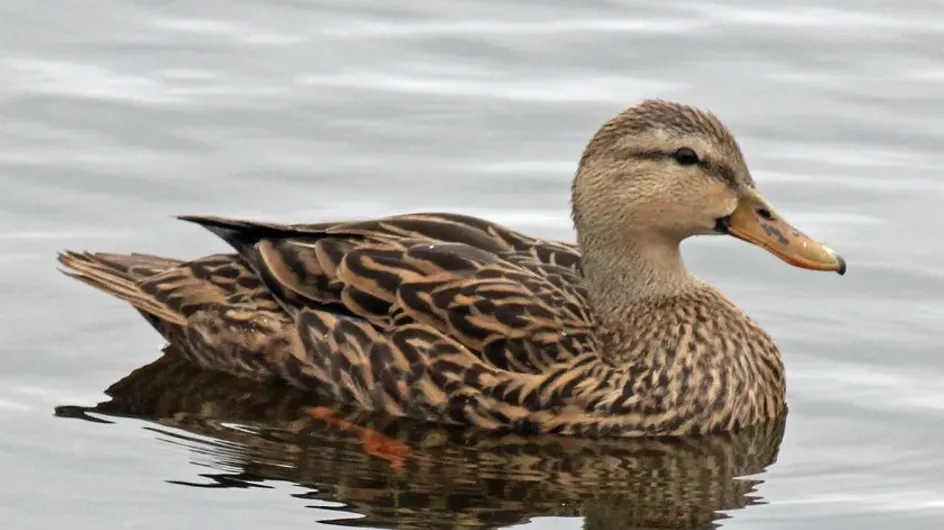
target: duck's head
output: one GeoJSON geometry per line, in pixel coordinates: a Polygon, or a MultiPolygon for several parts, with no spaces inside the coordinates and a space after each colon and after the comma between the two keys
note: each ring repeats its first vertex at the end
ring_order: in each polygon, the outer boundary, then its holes
{"type": "Polygon", "coordinates": [[[807,236],[784,219],[758,191],[738,145],[730,131],[711,113],[681,104],[658,100],[648,100],[623,112],[604,124],[592,138],[582,156],[572,191],[574,221],[582,244],[601,246],[618,244],[620,233],[640,244],[677,246],[683,239],[694,235],[727,234],[761,247],[790,264],[808,269],[845,273],[845,262],[837,253],[807,236]]]}

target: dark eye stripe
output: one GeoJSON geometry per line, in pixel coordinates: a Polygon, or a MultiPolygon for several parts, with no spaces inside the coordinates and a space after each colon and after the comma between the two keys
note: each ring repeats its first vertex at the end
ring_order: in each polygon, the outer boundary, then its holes
{"type": "MultiPolygon", "coordinates": [[[[715,160],[711,159],[700,159],[697,165],[701,167],[708,173],[714,176],[727,185],[732,186],[736,186],[737,182],[735,171],[727,164],[719,163],[715,160]]],[[[650,150],[648,151],[635,151],[629,154],[633,157],[649,160],[663,160],[667,159],[674,160],[675,151],[650,150]]]]}
{"type": "Polygon", "coordinates": [[[710,160],[703,160],[701,163],[705,170],[726,184],[733,186],[737,183],[736,174],[734,170],[729,165],[710,160]]]}
{"type": "Polygon", "coordinates": [[[633,151],[629,153],[629,157],[639,158],[649,160],[661,160],[666,158],[670,158],[674,155],[671,153],[659,150],[651,150],[649,151],[633,151]]]}

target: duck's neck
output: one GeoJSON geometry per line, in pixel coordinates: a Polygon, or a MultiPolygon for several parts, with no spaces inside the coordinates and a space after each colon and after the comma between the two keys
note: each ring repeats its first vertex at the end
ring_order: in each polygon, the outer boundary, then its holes
{"type": "MultiPolygon", "coordinates": [[[[682,259],[680,248],[680,240],[655,234],[614,232],[590,237],[578,236],[583,258],[583,267],[589,300],[601,329],[606,329],[613,339],[621,342],[622,338],[638,336],[641,330],[635,328],[638,323],[639,311],[651,313],[665,306],[664,301],[678,297],[696,290],[702,283],[688,271],[682,259]]],[[[620,353],[609,348],[614,357],[619,357],[620,353]]],[[[658,315],[650,315],[654,321],[658,321],[658,315]]]]}
{"type": "Polygon", "coordinates": [[[680,240],[655,234],[635,234],[622,232],[609,234],[599,237],[578,237],[583,257],[584,272],[590,298],[595,309],[620,312],[629,306],[657,299],[675,296],[693,290],[699,283],[698,279],[688,271],[681,257],[680,240]]]}

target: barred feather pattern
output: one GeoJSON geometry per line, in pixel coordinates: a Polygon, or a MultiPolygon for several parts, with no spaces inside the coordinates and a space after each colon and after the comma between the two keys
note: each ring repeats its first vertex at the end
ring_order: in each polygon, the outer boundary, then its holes
{"type": "Polygon", "coordinates": [[[476,217],[434,213],[405,215],[368,221],[286,225],[213,217],[183,217],[214,232],[237,251],[184,262],[150,255],[61,252],[59,259],[68,275],[132,304],[182,355],[199,366],[255,380],[282,383],[313,391],[338,402],[391,415],[519,433],[553,433],[583,436],[683,435],[729,429],[774,418],[784,411],[782,369],[772,341],[711,288],[671,301],[672,307],[628,309],[623,316],[640,334],[630,337],[615,336],[596,325],[582,282],[581,255],[573,244],[532,238],[476,217]],[[731,362],[711,347],[715,340],[725,340],[725,351],[759,350],[770,355],[744,355],[731,362]],[[619,352],[605,351],[613,344],[620,344],[619,352]]]}

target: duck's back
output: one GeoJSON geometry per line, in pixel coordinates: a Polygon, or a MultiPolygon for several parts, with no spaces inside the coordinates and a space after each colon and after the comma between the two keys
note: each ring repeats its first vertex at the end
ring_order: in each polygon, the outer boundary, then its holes
{"type": "MultiPolygon", "coordinates": [[[[77,278],[133,304],[179,351],[201,366],[259,380],[281,381],[318,391],[340,401],[421,417],[448,415],[470,390],[500,380],[503,372],[538,374],[596,348],[592,322],[581,281],[580,257],[574,245],[534,239],[478,218],[447,214],[420,214],[363,222],[304,225],[280,225],[205,217],[185,218],[206,227],[231,244],[238,253],[215,255],[186,262],[139,254],[132,255],[63,253],[59,259],[77,278]]],[[[516,384],[499,389],[500,393],[515,394],[516,384]]]]}

